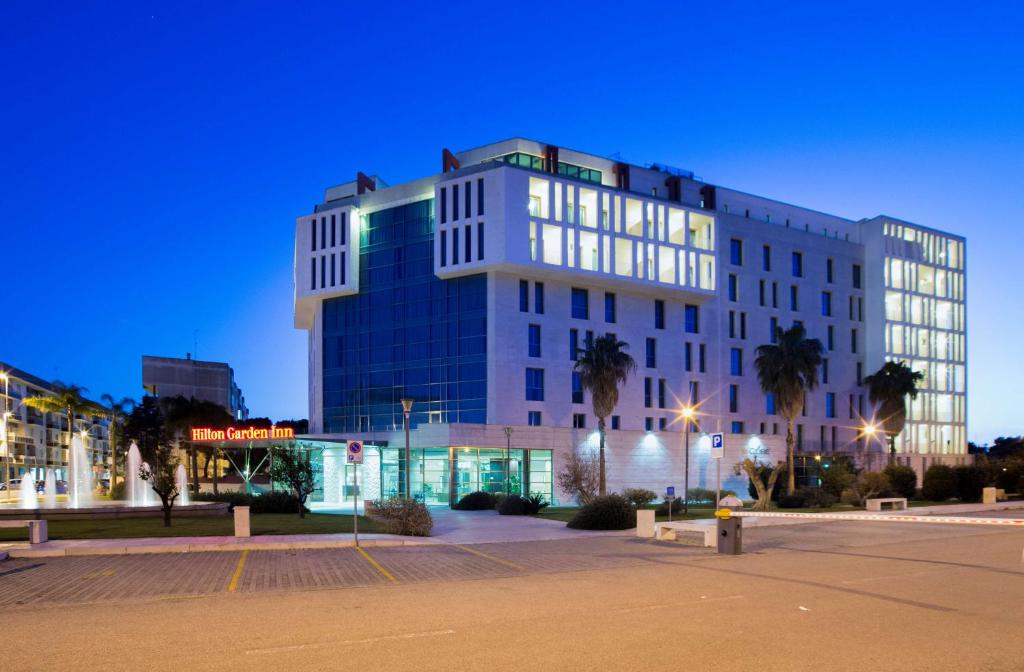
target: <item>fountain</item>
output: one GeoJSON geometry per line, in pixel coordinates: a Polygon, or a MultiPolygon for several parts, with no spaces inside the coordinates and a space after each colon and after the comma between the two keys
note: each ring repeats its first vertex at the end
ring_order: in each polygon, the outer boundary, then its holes
{"type": "Polygon", "coordinates": [[[20,488],[20,507],[24,509],[37,509],[39,505],[37,496],[35,480],[31,473],[27,471],[22,476],[20,488]]]}
{"type": "Polygon", "coordinates": [[[49,509],[56,508],[56,481],[54,469],[47,469],[45,476],[45,487],[44,502],[45,508],[49,509]]]}
{"type": "MultiPolygon", "coordinates": [[[[139,483],[141,491],[141,498],[139,506],[152,506],[156,504],[155,495],[152,490],[147,479],[142,479],[140,475],[140,479],[139,483]]],[[[140,467],[140,472],[144,472],[148,475],[153,473],[152,472],[150,465],[143,461],[140,467]]]]}
{"type": "Polygon", "coordinates": [[[126,460],[127,468],[125,476],[126,482],[126,493],[129,506],[135,507],[143,505],[145,493],[148,488],[147,484],[139,476],[141,464],[141,456],[137,444],[133,441],[130,445],[126,460]]]}
{"type": "Polygon", "coordinates": [[[88,508],[92,503],[92,467],[81,435],[75,434],[72,439],[69,463],[70,478],[69,483],[69,499],[71,508],[88,508]]]}
{"type": "Polygon", "coordinates": [[[186,470],[184,464],[179,464],[176,469],[175,476],[176,485],[179,495],[178,504],[184,506],[189,504],[188,480],[186,470]]]}

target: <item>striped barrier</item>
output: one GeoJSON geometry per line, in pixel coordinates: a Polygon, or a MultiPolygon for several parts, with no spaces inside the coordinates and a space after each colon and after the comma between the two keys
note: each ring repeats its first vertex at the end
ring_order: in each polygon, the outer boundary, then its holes
{"type": "Polygon", "coordinates": [[[868,521],[945,524],[986,525],[1004,526],[1024,528],[1024,519],[998,518],[978,518],[950,516],[921,516],[897,514],[820,513],[759,512],[737,511],[732,511],[730,515],[734,517],[749,518],[783,518],[831,520],[868,521]]]}

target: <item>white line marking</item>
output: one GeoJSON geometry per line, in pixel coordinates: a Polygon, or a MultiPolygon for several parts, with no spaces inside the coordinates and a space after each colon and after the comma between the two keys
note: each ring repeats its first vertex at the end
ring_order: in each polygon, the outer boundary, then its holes
{"type": "Polygon", "coordinates": [[[320,648],[331,646],[345,646],[371,644],[384,641],[404,640],[451,635],[456,634],[453,629],[400,634],[353,640],[345,640],[334,642],[323,642],[246,650],[246,655],[257,654],[275,653],[300,650],[320,648]]]}

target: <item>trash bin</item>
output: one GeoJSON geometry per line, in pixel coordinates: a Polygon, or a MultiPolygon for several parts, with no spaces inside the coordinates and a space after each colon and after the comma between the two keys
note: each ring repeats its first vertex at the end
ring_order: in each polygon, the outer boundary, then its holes
{"type": "Polygon", "coordinates": [[[722,515],[718,517],[717,529],[718,533],[717,542],[717,552],[721,554],[738,555],[742,553],[742,519],[738,517],[722,515]]]}

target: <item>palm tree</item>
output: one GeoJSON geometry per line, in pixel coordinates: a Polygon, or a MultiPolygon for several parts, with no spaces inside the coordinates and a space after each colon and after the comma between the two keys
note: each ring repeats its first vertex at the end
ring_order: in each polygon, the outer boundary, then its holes
{"type": "Polygon", "coordinates": [[[923,373],[914,371],[903,361],[888,361],[875,373],[865,377],[864,382],[869,387],[869,398],[872,404],[879,406],[883,428],[888,438],[890,453],[889,460],[890,464],[895,462],[896,450],[895,440],[905,427],[907,409],[906,398],[915,399],[918,393],[918,385],[924,378],[923,373]]]}
{"type": "Polygon", "coordinates": [[[108,434],[111,456],[111,474],[110,483],[111,491],[116,484],[118,460],[117,459],[121,430],[127,416],[137,403],[129,397],[122,397],[119,401],[109,394],[102,394],[101,399],[107,406],[106,414],[110,420],[110,428],[108,434]]]}
{"type": "MultiPolygon", "coordinates": [[[[51,394],[25,398],[22,403],[41,412],[65,414],[68,426],[67,443],[70,457],[71,443],[74,431],[74,415],[107,416],[107,409],[84,397],[88,389],[73,384],[67,385],[55,380],[50,387],[51,394]]],[[[51,462],[49,454],[47,454],[47,463],[51,462]]]]}
{"type": "Polygon", "coordinates": [[[613,412],[619,397],[619,385],[624,384],[630,374],[636,370],[636,362],[626,351],[628,344],[611,335],[605,335],[592,340],[585,349],[580,349],[574,368],[580,375],[583,388],[591,393],[593,411],[598,420],[599,442],[599,495],[604,496],[606,492],[605,443],[605,419],[613,412]]]}
{"type": "Polygon", "coordinates": [[[195,446],[190,439],[190,431],[193,426],[220,427],[230,424],[231,414],[219,404],[208,401],[180,395],[176,397],[161,398],[160,402],[169,429],[177,435],[179,442],[184,442],[189,459],[189,471],[191,472],[193,493],[198,497],[199,491],[198,461],[195,446]]]}
{"type": "Polygon", "coordinates": [[[773,395],[777,412],[787,420],[787,493],[792,494],[795,489],[794,448],[794,422],[803,409],[806,391],[816,388],[818,377],[818,369],[821,365],[823,348],[819,339],[806,339],[806,332],[802,324],[794,324],[789,330],[776,329],[776,344],[765,344],[757,347],[755,364],[761,388],[765,393],[773,395]]]}

